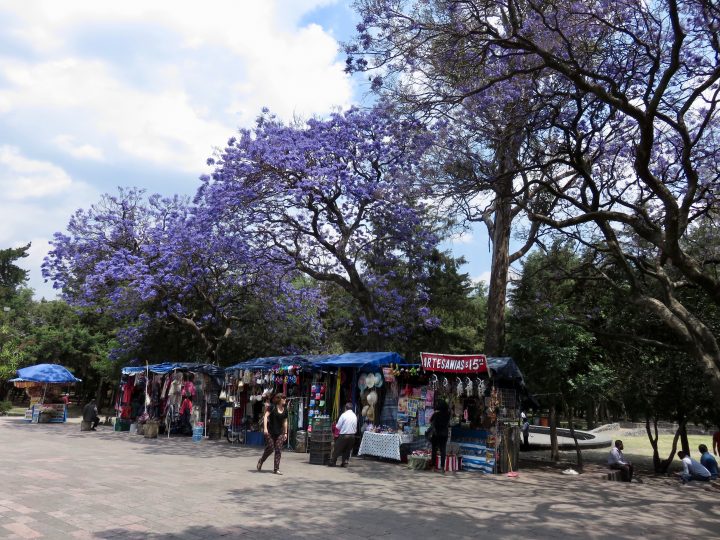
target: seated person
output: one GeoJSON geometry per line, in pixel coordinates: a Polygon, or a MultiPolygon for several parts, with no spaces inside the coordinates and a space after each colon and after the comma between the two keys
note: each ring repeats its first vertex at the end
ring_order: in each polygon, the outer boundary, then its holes
{"type": "Polygon", "coordinates": [[[682,460],[683,466],[683,471],[680,476],[683,484],[693,480],[702,481],[709,481],[711,478],[711,474],[706,468],[683,451],[678,451],[677,454],[678,458],[682,460]]]}
{"type": "Polygon", "coordinates": [[[83,421],[87,422],[92,424],[91,430],[95,432],[98,425],[99,425],[100,419],[98,415],[98,411],[95,398],[91,400],[88,404],[86,404],[83,410],[83,421]]]}
{"type": "Polygon", "coordinates": [[[718,478],[718,464],[715,458],[708,450],[707,446],[704,444],[700,444],[698,448],[701,455],[700,464],[706,468],[710,472],[712,481],[718,478]]]}
{"type": "Polygon", "coordinates": [[[634,470],[633,466],[629,461],[625,459],[622,451],[624,447],[622,440],[616,440],[615,445],[612,449],[608,459],[608,466],[612,469],[621,471],[622,480],[626,482],[631,482],[632,480],[634,470]]]}

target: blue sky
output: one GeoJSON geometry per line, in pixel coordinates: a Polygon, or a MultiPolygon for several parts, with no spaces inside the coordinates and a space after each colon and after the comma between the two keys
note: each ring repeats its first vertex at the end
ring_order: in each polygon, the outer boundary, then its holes
{"type": "MultiPolygon", "coordinates": [[[[118,186],[139,186],[150,192],[194,194],[200,174],[207,172],[205,160],[239,128],[249,126],[264,105],[284,119],[326,114],[335,109],[362,103],[368,92],[364,77],[350,77],[343,72],[344,58],[338,44],[351,36],[357,19],[347,0],[265,0],[261,2],[215,1],[205,3],[163,0],[110,3],[93,0],[0,0],[0,147],[0,248],[32,243],[31,256],[23,261],[38,297],[54,298],[56,292],[41,279],[40,266],[54,232],[64,230],[71,214],[96,202],[102,193],[116,191],[118,186]]],[[[489,270],[487,237],[481,229],[457,237],[445,247],[469,260],[464,270],[475,279],[486,278],[489,270]]]]}

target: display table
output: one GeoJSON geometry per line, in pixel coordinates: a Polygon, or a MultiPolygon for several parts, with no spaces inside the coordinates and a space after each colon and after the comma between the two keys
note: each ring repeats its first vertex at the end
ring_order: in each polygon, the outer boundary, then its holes
{"type": "Polygon", "coordinates": [[[34,423],[64,423],[67,419],[67,412],[65,404],[35,404],[25,411],[25,420],[34,423]]]}
{"type": "Polygon", "coordinates": [[[376,433],[365,431],[363,435],[359,450],[357,455],[370,455],[400,461],[401,459],[400,451],[401,437],[399,433],[376,433]]]}

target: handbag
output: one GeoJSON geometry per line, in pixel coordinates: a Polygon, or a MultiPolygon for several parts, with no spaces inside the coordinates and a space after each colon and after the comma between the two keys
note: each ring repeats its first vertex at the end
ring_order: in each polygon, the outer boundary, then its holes
{"type": "Polygon", "coordinates": [[[433,439],[431,438],[435,436],[436,432],[434,425],[431,425],[426,429],[425,434],[425,438],[428,440],[433,439]]]}

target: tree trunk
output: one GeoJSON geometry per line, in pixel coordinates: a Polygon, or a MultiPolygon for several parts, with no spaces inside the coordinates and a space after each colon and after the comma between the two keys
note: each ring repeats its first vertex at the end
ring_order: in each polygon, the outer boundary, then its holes
{"type": "Polygon", "coordinates": [[[659,456],[658,445],[658,441],[657,418],[653,416],[653,424],[654,434],[650,428],[650,417],[646,415],[646,423],[645,421],[646,432],[650,441],[651,446],[653,449],[653,468],[656,473],[661,473],[661,461],[659,456]]]}
{"type": "Polygon", "coordinates": [[[556,462],[560,459],[558,443],[557,432],[557,419],[556,408],[554,404],[550,406],[549,413],[550,440],[551,444],[551,459],[556,462]]]}
{"type": "Polygon", "coordinates": [[[680,436],[681,431],[685,429],[684,422],[677,430],[673,439],[672,449],[668,458],[660,462],[659,473],[663,474],[667,474],[667,473],[676,453],[678,440],[680,436]]]}
{"type": "Polygon", "coordinates": [[[485,353],[489,356],[500,356],[504,353],[505,341],[505,317],[506,299],[509,265],[509,242],[512,222],[510,198],[498,196],[496,200],[496,207],[493,231],[491,271],[487,308],[487,317],[485,337],[485,353]]]}
{"type": "Polygon", "coordinates": [[[596,425],[595,423],[596,421],[595,408],[596,406],[594,400],[589,400],[586,407],[586,417],[587,429],[590,430],[595,429],[596,425]]]}
{"type": "Polygon", "coordinates": [[[574,441],[577,459],[577,467],[579,472],[583,472],[583,461],[581,449],[575,432],[574,425],[574,408],[567,408],[568,412],[568,419],[570,432],[572,437],[574,441]]]}
{"type": "Polygon", "coordinates": [[[688,438],[686,426],[686,420],[683,420],[680,425],[681,425],[680,436],[681,447],[684,452],[689,455],[691,453],[688,438]]]}
{"type": "Polygon", "coordinates": [[[101,410],[104,404],[105,393],[103,391],[105,384],[105,378],[101,377],[98,385],[96,391],[95,397],[98,410],[99,411],[101,410]]]}

